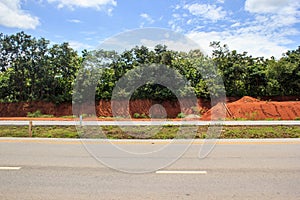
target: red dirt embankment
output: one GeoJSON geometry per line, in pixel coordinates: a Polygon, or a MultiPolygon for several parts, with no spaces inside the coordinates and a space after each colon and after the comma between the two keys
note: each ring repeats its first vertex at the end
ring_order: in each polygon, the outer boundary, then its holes
{"type": "Polygon", "coordinates": [[[250,97],[246,96],[236,101],[226,104],[218,104],[212,108],[201,117],[202,120],[211,120],[211,118],[215,120],[219,119],[223,112],[226,114],[226,118],[231,119],[236,119],[259,120],[273,119],[290,120],[300,119],[300,101],[289,101],[285,102],[271,101],[261,101],[257,99],[250,97]]]}
{"type": "Polygon", "coordinates": [[[26,117],[28,112],[32,113],[37,111],[37,110],[41,111],[41,113],[50,115],[59,116],[67,116],[72,115],[72,107],[71,103],[65,103],[58,105],[48,102],[20,102],[18,103],[0,103],[0,117],[26,117]]]}
{"type": "MultiPolygon", "coordinates": [[[[73,115],[72,103],[66,103],[58,105],[48,102],[22,102],[20,103],[0,103],[0,117],[26,117],[29,111],[32,113],[38,110],[43,114],[50,115],[57,117],[65,116],[69,116],[73,115]]],[[[210,101],[203,99],[198,99],[197,104],[199,105],[195,105],[194,101],[187,99],[183,100],[181,107],[178,101],[158,101],[150,100],[144,99],[146,100],[136,100],[130,101],[129,108],[129,112],[132,116],[135,112],[136,113],[149,115],[149,111],[152,106],[158,104],[163,106],[168,117],[172,118],[177,117],[178,113],[183,112],[187,114],[193,114],[196,106],[200,111],[207,111],[210,107],[210,101]]],[[[95,111],[97,116],[108,117],[113,117],[111,101],[102,100],[94,105],[87,105],[77,106],[74,109],[74,114],[95,114],[95,111]]],[[[115,116],[123,116],[128,113],[125,101],[117,101],[119,102],[114,102],[116,106],[115,116]]],[[[154,108],[153,113],[160,113],[159,107],[154,108]]]]}
{"type": "MultiPolygon", "coordinates": [[[[228,98],[228,104],[222,104],[220,103],[210,109],[210,101],[203,99],[198,99],[198,105],[194,105],[193,101],[186,99],[182,104],[182,108],[180,109],[179,101],[164,101],[162,102],[150,100],[136,100],[130,101],[129,110],[131,116],[136,113],[149,115],[149,111],[152,106],[156,104],[161,104],[164,108],[166,113],[169,118],[175,118],[182,111],[186,114],[191,114],[195,113],[195,107],[202,112],[208,111],[201,117],[201,120],[211,120],[212,113],[214,114],[213,119],[223,118],[220,114],[224,113],[227,119],[237,119],[260,120],[271,119],[294,120],[300,118],[300,101],[263,101],[247,96],[233,102],[231,102],[237,98],[228,98]]],[[[44,114],[52,115],[56,117],[73,115],[72,104],[68,103],[57,105],[47,102],[26,102],[24,103],[0,103],[0,117],[26,117],[28,112],[34,112],[39,110],[44,114]]],[[[113,117],[111,101],[100,100],[95,106],[83,106],[77,109],[74,114],[95,114],[95,110],[97,116],[109,117],[113,117]]],[[[126,106],[126,102],[118,101],[120,102],[115,102],[117,106],[115,116],[123,116],[127,114],[126,106]]],[[[160,113],[159,107],[153,107],[158,109],[154,113],[160,113]]]]}

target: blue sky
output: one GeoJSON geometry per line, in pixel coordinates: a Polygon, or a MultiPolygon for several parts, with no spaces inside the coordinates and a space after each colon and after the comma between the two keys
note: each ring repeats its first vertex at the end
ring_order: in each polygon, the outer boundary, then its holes
{"type": "MultiPolygon", "coordinates": [[[[11,34],[22,31],[37,37],[44,37],[54,43],[69,42],[72,47],[79,51],[85,48],[90,49],[95,49],[106,39],[129,30],[150,27],[165,28],[183,34],[200,45],[206,52],[210,52],[209,41],[220,41],[224,44],[228,44],[231,50],[246,51],[251,55],[269,57],[273,55],[278,58],[289,49],[296,49],[300,44],[300,2],[295,0],[206,0],[202,1],[190,0],[69,0],[0,0],[0,33],[11,34]]],[[[180,45],[176,44],[179,49],[180,45]]]]}

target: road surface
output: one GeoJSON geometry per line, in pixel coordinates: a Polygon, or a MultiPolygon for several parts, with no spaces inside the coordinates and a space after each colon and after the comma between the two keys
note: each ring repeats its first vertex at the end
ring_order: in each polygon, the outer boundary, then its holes
{"type": "MultiPolygon", "coordinates": [[[[170,166],[147,173],[135,174],[122,172],[110,168],[96,161],[87,150],[80,140],[70,139],[30,139],[0,138],[0,200],[13,200],[62,199],[66,200],[85,199],[175,199],[265,199],[300,199],[300,139],[239,140],[218,140],[215,147],[209,156],[203,159],[198,159],[199,145],[203,144],[204,140],[195,140],[185,154],[170,166]]],[[[156,145],[157,147],[165,145],[168,141],[162,140],[115,140],[110,142],[122,148],[142,151],[156,145]]],[[[116,159],[129,162],[125,156],[110,155],[106,159],[116,159]]],[[[161,162],[160,159],[149,156],[153,163],[161,162]]],[[[101,146],[106,145],[107,140],[94,143],[101,146]]],[[[173,145],[183,145],[186,141],[180,140],[173,145]]]]}

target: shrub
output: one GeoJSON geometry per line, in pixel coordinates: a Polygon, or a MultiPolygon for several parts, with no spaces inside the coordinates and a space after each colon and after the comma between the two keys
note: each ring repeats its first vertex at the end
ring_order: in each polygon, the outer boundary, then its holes
{"type": "Polygon", "coordinates": [[[185,116],[185,114],[181,112],[182,113],[178,113],[177,118],[184,118],[185,116]]]}
{"type": "Polygon", "coordinates": [[[140,116],[140,118],[148,118],[148,116],[144,113],[143,112],[140,116]]]}
{"type": "Polygon", "coordinates": [[[42,115],[41,111],[39,110],[36,111],[32,113],[30,112],[27,113],[27,117],[41,117],[42,115]]]}
{"type": "Polygon", "coordinates": [[[135,118],[139,118],[140,116],[140,114],[138,113],[134,113],[133,116],[135,118]]]}
{"type": "Polygon", "coordinates": [[[45,118],[49,117],[53,117],[53,115],[51,115],[41,114],[43,113],[39,110],[36,111],[32,113],[30,112],[27,113],[27,117],[38,118],[36,117],[41,117],[45,118]]]}

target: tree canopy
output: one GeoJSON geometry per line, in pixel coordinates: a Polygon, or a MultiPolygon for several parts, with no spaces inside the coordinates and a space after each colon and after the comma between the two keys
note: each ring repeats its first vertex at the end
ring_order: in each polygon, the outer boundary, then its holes
{"type": "MultiPolygon", "coordinates": [[[[152,49],[142,46],[138,46],[120,53],[113,51],[98,50],[90,51],[86,50],[79,54],[66,43],[50,45],[50,41],[43,38],[35,38],[23,32],[12,35],[5,35],[0,33],[0,102],[49,101],[56,103],[71,102],[77,77],[77,87],[82,87],[77,96],[78,100],[85,101],[84,87],[95,85],[95,99],[110,99],[117,82],[126,75],[135,76],[132,70],[140,68],[140,70],[150,69],[153,64],[166,66],[185,78],[188,84],[183,87],[180,91],[182,95],[188,95],[191,89],[197,97],[209,98],[211,94],[217,95],[221,90],[215,80],[217,75],[223,80],[227,96],[279,96],[300,95],[300,48],[286,52],[280,59],[257,57],[253,57],[246,52],[239,53],[235,50],[230,51],[227,45],[223,45],[219,42],[212,42],[211,45],[214,49],[211,57],[205,56],[197,49],[186,52],[169,50],[166,46],[159,44],[152,49]],[[90,79],[95,72],[98,76],[90,79]]],[[[176,98],[170,89],[159,84],[155,84],[150,81],[138,88],[132,95],[131,99],[142,99],[146,98],[160,100],[176,98]]],[[[129,94],[126,90],[119,90],[120,96],[129,94]]],[[[128,78],[128,85],[134,85],[133,79],[128,78]]]]}

